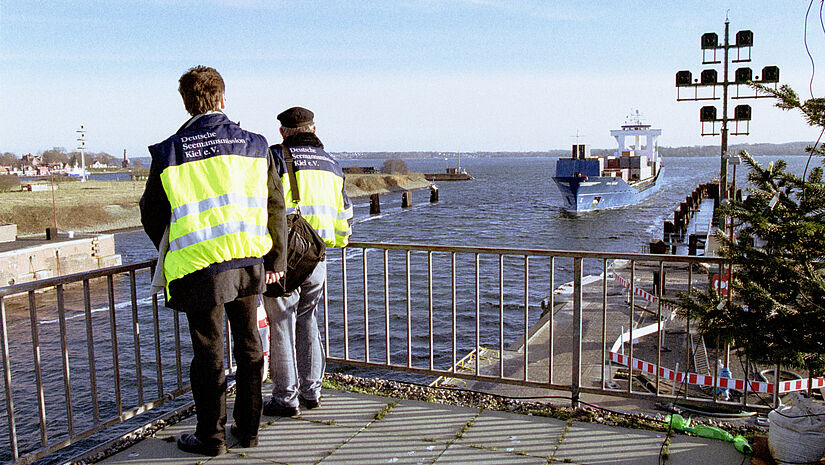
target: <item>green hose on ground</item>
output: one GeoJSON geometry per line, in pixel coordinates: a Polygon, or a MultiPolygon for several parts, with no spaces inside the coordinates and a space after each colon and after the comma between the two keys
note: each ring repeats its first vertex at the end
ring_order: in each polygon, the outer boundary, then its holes
{"type": "Polygon", "coordinates": [[[740,435],[734,436],[720,428],[703,425],[690,426],[690,420],[686,420],[679,414],[671,414],[665,416],[665,423],[669,424],[672,429],[697,436],[702,437],[721,440],[733,443],[735,448],[741,453],[748,455],[752,454],[752,449],[746,438],[740,435]]]}

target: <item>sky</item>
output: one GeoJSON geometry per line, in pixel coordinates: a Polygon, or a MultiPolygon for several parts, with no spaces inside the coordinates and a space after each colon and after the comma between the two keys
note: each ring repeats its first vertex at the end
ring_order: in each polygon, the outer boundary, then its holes
{"type": "MultiPolygon", "coordinates": [[[[412,151],[540,151],[567,148],[577,140],[599,149],[616,147],[609,133],[637,109],[653,127],[661,128],[660,146],[719,145],[720,137],[702,137],[698,109],[713,102],[677,102],[676,71],[689,70],[696,76],[705,68],[699,37],[709,31],[723,37],[726,17],[730,22],[731,43],[737,30],[753,30],[752,61],[731,66],[750,66],[758,77],[765,65],[780,67],[780,83],[790,85],[804,98],[822,95],[825,88],[825,36],[820,1],[705,0],[663,1],[413,0],[154,0],[61,1],[0,0],[0,152],[35,153],[54,147],[76,150],[77,129],[84,125],[88,150],[132,157],[149,156],[146,147],[171,135],[188,118],[177,90],[179,76],[195,64],[216,67],[226,82],[227,115],[245,128],[279,143],[276,114],[292,105],[313,109],[318,134],[330,152],[412,151]]],[[[730,143],[813,141],[820,135],[799,114],[775,108],[771,99],[731,101],[731,106],[746,103],[754,108],[748,136],[731,136],[730,143]]]]}

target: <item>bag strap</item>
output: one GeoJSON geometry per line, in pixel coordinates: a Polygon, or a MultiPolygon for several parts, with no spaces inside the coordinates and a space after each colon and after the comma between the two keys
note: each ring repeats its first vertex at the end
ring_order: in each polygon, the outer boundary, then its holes
{"type": "MultiPolygon", "coordinates": [[[[278,144],[282,151],[287,168],[289,179],[292,199],[296,204],[300,202],[300,197],[298,185],[294,170],[294,160],[289,149],[286,145],[282,144],[278,144]]],[[[298,208],[298,212],[300,215],[300,211],[298,208]]]]}

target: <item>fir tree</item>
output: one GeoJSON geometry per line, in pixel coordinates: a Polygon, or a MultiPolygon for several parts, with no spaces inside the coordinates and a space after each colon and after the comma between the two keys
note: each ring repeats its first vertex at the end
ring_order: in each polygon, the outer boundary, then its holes
{"type": "MultiPolygon", "coordinates": [[[[802,176],[788,172],[786,163],[782,159],[763,168],[745,150],[739,153],[749,168],[749,194],[744,201],[732,200],[721,207],[721,213],[734,221],[737,238],[733,241],[727,233],[719,231],[717,235],[722,244],[721,255],[732,260],[734,266],[732,282],[733,300],[718,296],[715,290],[679,295],[677,303],[683,316],[699,322],[699,330],[712,339],[728,343],[745,354],[754,362],[803,368],[813,375],[821,374],[825,368],[825,186],[823,182],[822,151],[817,144],[807,149],[810,157],[802,176]]],[[[813,98],[803,102],[791,88],[785,85],[776,90],[754,84],[759,90],[772,94],[777,100],[777,107],[787,110],[798,110],[804,115],[809,125],[825,129],[825,99],[813,98]]]]}

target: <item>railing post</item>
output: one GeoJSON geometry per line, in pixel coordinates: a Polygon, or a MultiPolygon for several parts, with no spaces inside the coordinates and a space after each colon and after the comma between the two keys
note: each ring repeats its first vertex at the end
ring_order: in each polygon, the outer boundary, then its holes
{"type": "MultiPolygon", "coordinates": [[[[118,416],[123,413],[123,408],[120,377],[120,362],[119,358],[116,313],[114,287],[114,280],[111,274],[107,278],[108,303],[109,307],[110,335],[112,351],[112,360],[116,409],[118,416]]],[[[156,294],[153,295],[156,303],[156,294]]],[[[154,276],[154,268],[152,268],[152,273],[154,276]]]]}
{"type": "Polygon", "coordinates": [[[575,257],[573,260],[573,281],[574,285],[573,290],[573,333],[574,343],[572,355],[573,359],[572,363],[571,404],[572,408],[577,408],[579,399],[581,382],[581,373],[582,325],[583,321],[582,316],[582,257],[575,257]]]}
{"type": "Polygon", "coordinates": [[[7,328],[6,323],[6,312],[5,303],[2,297],[0,297],[0,346],[2,349],[2,356],[5,393],[5,404],[7,416],[9,436],[12,459],[16,461],[19,457],[17,439],[17,435],[12,394],[11,367],[7,328]]]}
{"type": "Polygon", "coordinates": [[[524,367],[523,373],[524,381],[528,381],[529,363],[530,324],[529,321],[529,256],[525,254],[524,259],[524,304],[523,314],[524,324],[524,351],[523,355],[524,359],[523,363],[524,367]]]}
{"type": "Polygon", "coordinates": [[[56,286],[58,315],[59,321],[61,348],[61,356],[63,372],[64,390],[64,396],[66,408],[66,412],[68,433],[70,437],[74,436],[73,404],[72,403],[70,369],[68,350],[68,341],[65,310],[63,285],[60,284],[56,286]]]}
{"type": "Polygon", "coordinates": [[[365,247],[362,252],[363,290],[364,314],[364,361],[368,363],[370,362],[370,352],[369,329],[369,305],[368,274],[367,249],[365,247]]]}
{"type": "Polygon", "coordinates": [[[548,322],[549,326],[548,349],[548,385],[553,385],[554,357],[554,318],[555,296],[555,281],[554,277],[555,269],[555,257],[551,255],[550,262],[549,313],[548,322]]]}
{"type": "Polygon", "coordinates": [[[85,314],[88,358],[90,382],[91,396],[93,411],[94,424],[99,426],[100,422],[99,404],[97,388],[94,340],[91,307],[90,284],[89,279],[83,279],[83,298],[85,314]]]}
{"type": "Polygon", "coordinates": [[[383,252],[383,267],[384,273],[383,277],[384,285],[384,300],[385,346],[385,357],[387,365],[391,365],[390,330],[390,293],[389,288],[390,284],[389,277],[389,251],[385,249],[383,252]]]}
{"type": "Polygon", "coordinates": [[[138,395],[138,403],[142,405],[144,401],[142,366],[140,339],[140,329],[138,308],[135,271],[131,270],[129,273],[129,282],[131,303],[132,317],[133,341],[134,345],[135,373],[138,395]]]}
{"type": "Polygon", "coordinates": [[[455,371],[457,360],[457,351],[458,347],[457,340],[457,295],[456,288],[457,284],[456,253],[452,252],[450,255],[451,283],[451,347],[451,366],[454,372],[455,371]]]}
{"type": "Polygon", "coordinates": [[[410,250],[405,250],[405,275],[406,321],[407,349],[406,347],[407,355],[407,367],[412,367],[412,328],[411,317],[412,313],[411,298],[411,266],[410,261],[411,255],[410,250]]]}
{"type": "Polygon", "coordinates": [[[347,272],[346,247],[342,247],[341,252],[342,256],[341,261],[341,283],[342,288],[341,292],[342,304],[343,332],[343,339],[344,359],[349,360],[349,345],[348,322],[348,303],[347,272]]]}
{"type": "Polygon", "coordinates": [[[38,324],[37,309],[34,291],[29,291],[28,295],[29,299],[29,306],[31,329],[33,359],[36,377],[37,395],[39,413],[41,436],[41,440],[43,447],[48,446],[47,425],[46,420],[44,388],[43,383],[41,367],[40,346],[37,326],[38,324]]]}

